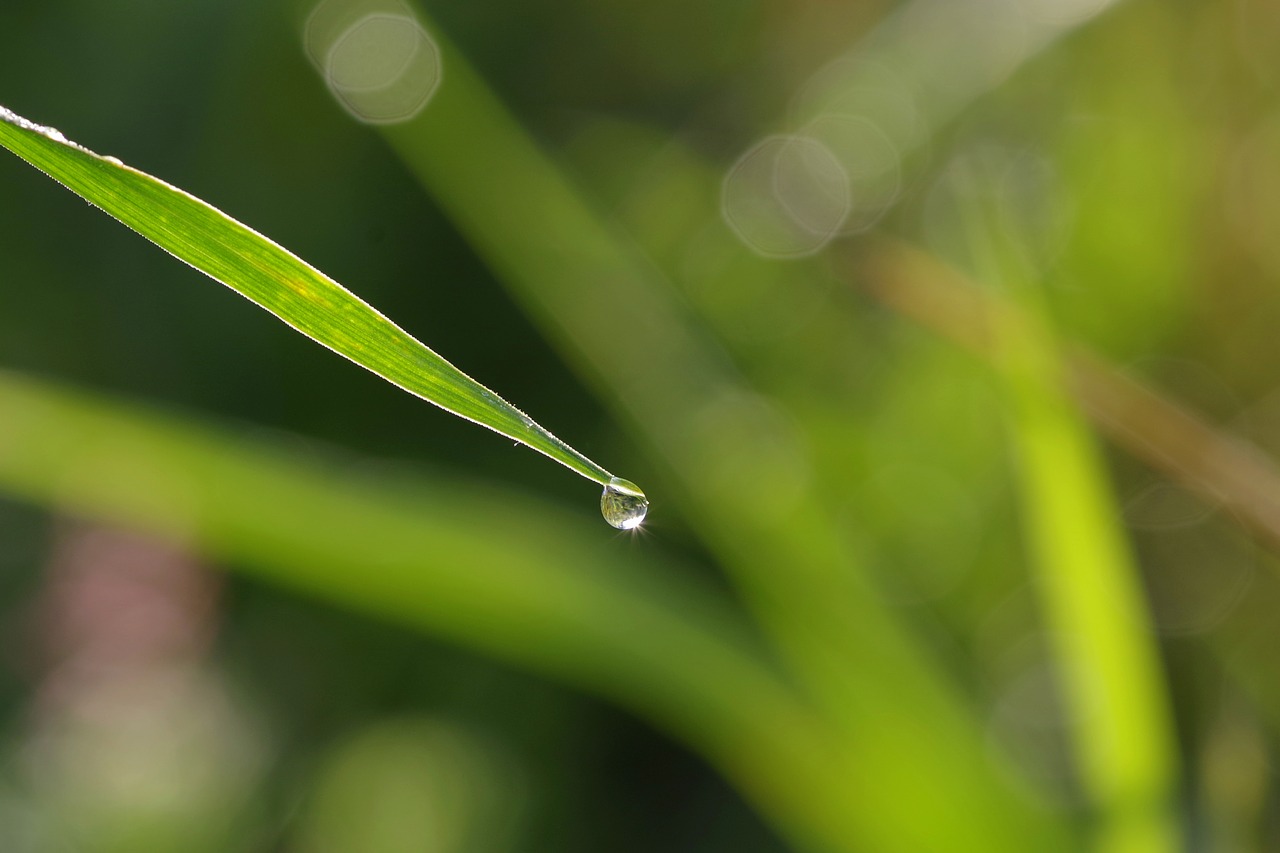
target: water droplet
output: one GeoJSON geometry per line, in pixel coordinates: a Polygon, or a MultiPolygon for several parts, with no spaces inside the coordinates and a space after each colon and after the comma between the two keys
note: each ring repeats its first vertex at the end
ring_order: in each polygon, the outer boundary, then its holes
{"type": "Polygon", "coordinates": [[[629,530],[638,527],[644,520],[647,514],[649,503],[643,492],[634,483],[615,477],[605,486],[601,500],[601,512],[606,521],[616,529],[629,530]]]}

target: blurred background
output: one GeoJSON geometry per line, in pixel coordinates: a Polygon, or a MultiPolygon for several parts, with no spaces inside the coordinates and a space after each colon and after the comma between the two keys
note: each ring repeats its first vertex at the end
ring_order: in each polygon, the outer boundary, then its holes
{"type": "Polygon", "coordinates": [[[0,845],[6,851],[288,850],[297,851],[1267,850],[1280,845],[1280,793],[1272,766],[1280,720],[1277,434],[1280,427],[1280,6],[1267,0],[909,0],[905,2],[587,0],[471,3],[9,0],[0,7],[0,104],[201,197],[313,263],[582,452],[647,490],[652,514],[638,535],[617,534],[599,520],[596,489],[537,455],[430,407],[326,351],[153,247],[6,153],[0,160],[0,845]]]}

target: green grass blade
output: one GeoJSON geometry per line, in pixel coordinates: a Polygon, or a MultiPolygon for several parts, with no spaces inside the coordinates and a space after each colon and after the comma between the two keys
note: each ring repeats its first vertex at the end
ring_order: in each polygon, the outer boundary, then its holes
{"type": "Polygon", "coordinates": [[[838,775],[839,760],[823,739],[823,728],[767,663],[744,622],[677,566],[621,551],[600,539],[581,518],[540,501],[487,487],[390,470],[387,465],[333,453],[303,453],[257,438],[0,370],[0,491],[38,505],[137,529],[180,543],[252,576],[436,635],[611,699],[688,743],[741,789],[800,849],[840,850],[853,807],[838,775]]]}
{"type": "Polygon", "coordinates": [[[1126,541],[1116,522],[1118,513],[1092,436],[1060,385],[1063,375],[1055,353],[1045,346],[1045,336],[1034,326],[1003,330],[1004,356],[1022,485],[1022,501],[1044,592],[1043,599],[1076,728],[1075,748],[1083,781],[1100,813],[1098,849],[1139,853],[1181,849],[1172,809],[1177,761],[1158,654],[1150,638],[1151,627],[1126,541]]]}
{"type": "Polygon", "coordinates": [[[0,144],[166,251],[261,306],[312,339],[409,392],[452,413],[529,446],[603,486],[613,478],[609,472],[551,434],[519,410],[453,366],[338,283],[267,238],[197,198],[154,177],[67,141],[58,131],[35,124],[0,106],[0,144]]]}
{"type": "Polygon", "coordinates": [[[1096,812],[1095,848],[1113,853],[1162,853],[1183,848],[1174,809],[1179,764],[1166,684],[1142,590],[1104,464],[1084,414],[1070,401],[1065,367],[1045,295],[1040,289],[1020,220],[1009,201],[995,193],[984,195],[979,187],[1000,186],[999,175],[980,163],[964,163],[955,173],[961,196],[956,220],[965,223],[961,239],[981,280],[1005,291],[1016,311],[992,312],[996,366],[1004,382],[1029,546],[1041,581],[1042,600],[1073,730],[1073,745],[1082,784],[1096,812]]]}

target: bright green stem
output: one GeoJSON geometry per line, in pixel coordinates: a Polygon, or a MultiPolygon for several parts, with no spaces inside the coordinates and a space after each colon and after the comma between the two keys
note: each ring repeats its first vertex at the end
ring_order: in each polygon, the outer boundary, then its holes
{"type": "Polygon", "coordinates": [[[527,445],[600,485],[607,485],[613,475],[547,431],[519,410],[439,356],[350,291],[277,244],[201,200],[154,177],[69,142],[57,131],[34,124],[0,106],[0,144],[166,251],[262,307],[312,339],[409,392],[452,413],[527,445]]]}
{"type": "MultiPolygon", "coordinates": [[[[961,216],[968,224],[968,242],[981,280],[1005,290],[1016,310],[992,314],[998,366],[1004,378],[1020,477],[1021,497],[1050,632],[1074,732],[1073,744],[1084,787],[1097,813],[1096,848],[1111,853],[1159,853],[1181,849],[1173,804],[1178,766],[1167,692],[1150,619],[1102,459],[1083,414],[1073,404],[1066,389],[1064,368],[1046,305],[1026,259],[1026,250],[1012,217],[978,201],[961,216]]],[[[988,175],[982,175],[984,184],[997,183],[988,175]]]]}

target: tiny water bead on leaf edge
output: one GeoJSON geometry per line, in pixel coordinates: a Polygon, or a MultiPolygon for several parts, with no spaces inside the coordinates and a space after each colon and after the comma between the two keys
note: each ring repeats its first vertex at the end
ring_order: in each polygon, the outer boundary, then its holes
{"type": "Polygon", "coordinates": [[[542,453],[592,481],[606,484],[600,507],[607,522],[619,530],[635,530],[646,518],[649,502],[636,484],[616,477],[535,423],[532,419],[458,369],[337,282],[262,235],[201,200],[150,175],[72,143],[58,131],[35,124],[0,106],[0,148],[8,149],[165,250],[250,300],[317,342],[422,399],[542,453]]]}
{"type": "Polygon", "coordinates": [[[629,530],[637,528],[645,519],[649,507],[649,503],[644,493],[634,483],[617,477],[612,477],[604,489],[601,500],[601,511],[604,518],[611,526],[621,530],[629,530]]]}

